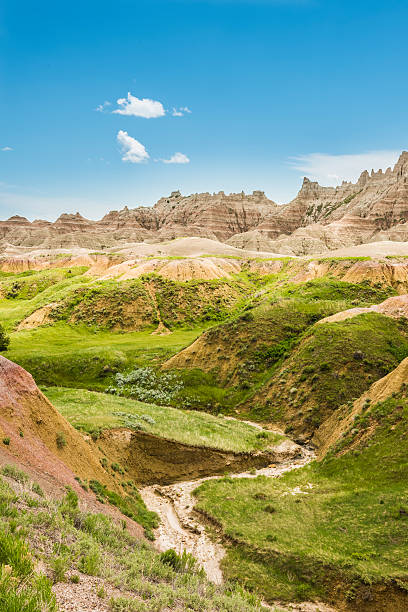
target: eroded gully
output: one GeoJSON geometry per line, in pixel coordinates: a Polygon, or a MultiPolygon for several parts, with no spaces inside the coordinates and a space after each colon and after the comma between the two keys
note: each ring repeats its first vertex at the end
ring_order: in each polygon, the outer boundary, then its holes
{"type": "MultiPolygon", "coordinates": [[[[220,563],[226,551],[221,543],[213,541],[206,533],[205,525],[200,523],[199,515],[193,512],[195,501],[192,493],[202,482],[212,479],[219,479],[221,476],[210,476],[198,480],[181,482],[165,486],[152,485],[139,490],[148,509],[156,512],[161,520],[160,526],[155,530],[155,548],[161,552],[171,548],[180,553],[184,550],[192,554],[204,569],[209,579],[219,585],[223,580],[220,563]]],[[[254,478],[260,475],[272,477],[278,477],[285,473],[302,467],[309,463],[314,457],[314,453],[307,449],[302,449],[300,458],[286,460],[261,469],[230,475],[235,478],[254,478]]]]}

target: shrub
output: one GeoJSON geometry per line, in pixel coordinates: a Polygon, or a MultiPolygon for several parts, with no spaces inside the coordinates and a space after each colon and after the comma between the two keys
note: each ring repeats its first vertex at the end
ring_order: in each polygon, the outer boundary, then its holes
{"type": "Polygon", "coordinates": [[[103,599],[106,597],[106,592],[103,585],[98,589],[97,590],[96,595],[97,593],[98,598],[103,599]]]}
{"type": "Polygon", "coordinates": [[[81,557],[79,565],[79,569],[84,573],[91,576],[95,576],[98,575],[101,561],[99,551],[95,548],[81,557]]]}
{"type": "MultiPolygon", "coordinates": [[[[171,401],[182,389],[184,385],[174,373],[163,373],[159,374],[151,367],[139,367],[126,374],[118,373],[115,377],[115,385],[108,388],[105,392],[117,395],[131,397],[147,403],[155,403],[161,405],[168,405],[171,401]]],[[[143,427],[134,422],[132,427],[140,429],[143,427]]],[[[151,422],[145,417],[149,415],[144,415],[140,417],[147,422],[151,422]]],[[[129,415],[121,414],[125,417],[129,415]]]]}
{"type": "Polygon", "coordinates": [[[6,351],[10,343],[10,339],[5,332],[3,327],[0,323],[0,351],[6,351]]]}
{"type": "Polygon", "coordinates": [[[174,549],[169,549],[160,554],[160,560],[166,565],[168,565],[178,572],[183,573],[192,571],[196,567],[197,562],[192,554],[188,553],[184,550],[182,554],[178,555],[174,549]]]}
{"type": "Polygon", "coordinates": [[[63,449],[66,445],[67,444],[65,436],[63,432],[58,432],[56,436],[56,442],[57,446],[59,449],[63,449]]]}
{"type": "Polygon", "coordinates": [[[59,556],[52,559],[50,564],[53,571],[53,580],[54,584],[61,582],[65,582],[66,578],[66,572],[68,568],[68,558],[59,556]]]}
{"type": "Polygon", "coordinates": [[[28,477],[26,473],[19,469],[14,465],[8,464],[3,467],[0,471],[1,474],[23,484],[28,483],[28,477]]]}
{"type": "Polygon", "coordinates": [[[17,575],[23,577],[27,577],[33,570],[33,564],[27,547],[24,541],[14,534],[8,532],[0,531],[0,565],[7,565],[11,566],[17,575]]]}
{"type": "Polygon", "coordinates": [[[8,437],[4,437],[3,440],[3,444],[8,446],[9,444],[10,446],[10,437],[6,436],[8,437]]]}
{"type": "Polygon", "coordinates": [[[78,512],[78,496],[74,490],[68,486],[66,488],[67,492],[64,498],[61,500],[60,505],[61,512],[64,516],[68,516],[75,517],[78,512]]]}
{"type": "Polygon", "coordinates": [[[33,483],[32,486],[32,491],[38,495],[38,496],[43,497],[44,497],[44,493],[42,489],[38,483],[33,483]]]}

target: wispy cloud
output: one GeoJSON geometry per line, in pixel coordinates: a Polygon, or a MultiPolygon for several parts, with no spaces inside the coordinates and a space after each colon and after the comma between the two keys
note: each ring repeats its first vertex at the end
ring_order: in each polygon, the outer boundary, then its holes
{"type": "Polygon", "coordinates": [[[185,106],[186,107],[181,107],[177,108],[173,107],[172,112],[172,116],[179,117],[181,117],[185,115],[186,114],[191,114],[192,112],[189,108],[185,106]]]}
{"type": "Polygon", "coordinates": [[[111,111],[116,114],[131,116],[136,116],[146,118],[157,118],[165,115],[165,110],[161,102],[146,98],[140,99],[134,96],[129,91],[126,98],[121,98],[117,100],[117,103],[120,108],[111,111]]]}
{"type": "Polygon", "coordinates": [[[122,156],[122,161],[127,161],[133,163],[141,163],[148,160],[150,157],[143,144],[138,141],[134,138],[128,135],[127,131],[120,130],[117,135],[117,141],[121,146],[123,155],[122,156]]]}
{"type": "Polygon", "coordinates": [[[388,167],[394,165],[398,159],[400,152],[391,150],[382,150],[378,151],[373,151],[357,154],[351,154],[335,155],[320,153],[314,153],[290,157],[289,162],[293,168],[303,173],[311,179],[317,181],[322,184],[335,186],[345,180],[355,182],[358,178],[362,171],[374,169],[377,170],[381,168],[384,170],[388,167]]]}
{"type": "Polygon", "coordinates": [[[165,159],[161,160],[163,163],[168,164],[187,164],[191,161],[190,160],[185,154],[179,152],[175,152],[169,159],[165,159]]]}
{"type": "Polygon", "coordinates": [[[13,148],[9,146],[5,146],[1,148],[1,151],[5,152],[12,151],[13,151],[13,148]]]}
{"type": "Polygon", "coordinates": [[[95,110],[98,112],[104,112],[110,105],[111,107],[111,103],[110,101],[106,101],[103,103],[98,105],[95,110]]]}

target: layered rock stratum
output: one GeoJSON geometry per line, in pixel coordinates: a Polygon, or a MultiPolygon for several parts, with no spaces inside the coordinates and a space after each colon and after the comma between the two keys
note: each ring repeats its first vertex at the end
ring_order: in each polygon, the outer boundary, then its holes
{"type": "Polygon", "coordinates": [[[363,172],[356,183],[344,182],[338,187],[323,187],[305,177],[298,195],[288,204],[278,205],[261,191],[255,191],[250,195],[243,194],[205,193],[183,196],[178,190],[161,199],[152,207],[124,208],[118,211],[111,211],[99,221],[88,220],[80,214],[63,214],[54,222],[39,220],[31,222],[24,217],[16,215],[5,221],[0,221],[0,253],[14,247],[53,249],[70,248],[98,249],[103,250],[135,243],[157,243],[183,237],[197,237],[219,241],[235,248],[293,255],[309,255],[362,244],[386,241],[408,242],[408,152],[404,151],[393,169],[363,172]]]}

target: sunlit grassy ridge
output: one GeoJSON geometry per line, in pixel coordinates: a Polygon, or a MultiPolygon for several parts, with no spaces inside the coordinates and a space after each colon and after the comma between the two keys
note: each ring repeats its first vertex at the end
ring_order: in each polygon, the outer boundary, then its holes
{"type": "Polygon", "coordinates": [[[158,406],[124,398],[84,390],[49,387],[42,390],[53,404],[70,423],[79,429],[90,432],[123,426],[133,421],[129,417],[136,417],[135,421],[142,426],[144,431],[155,435],[187,444],[210,447],[239,452],[256,450],[275,444],[283,437],[269,432],[261,432],[254,427],[245,423],[211,415],[201,412],[183,411],[170,407],[158,406]]]}
{"type": "Polygon", "coordinates": [[[26,272],[17,275],[7,276],[5,280],[0,279],[0,316],[0,320],[10,332],[16,324],[36,310],[50,303],[62,300],[76,288],[80,286],[87,285],[92,282],[92,278],[85,275],[87,268],[83,267],[77,267],[70,269],[54,269],[41,271],[30,274],[26,272]]]}
{"type": "Polygon", "coordinates": [[[257,414],[265,418],[286,420],[291,432],[312,432],[337,408],[345,402],[359,396],[376,380],[381,378],[395,368],[408,354],[408,323],[406,319],[397,320],[377,313],[367,313],[343,321],[315,325],[305,332],[300,341],[293,349],[261,391],[255,396],[252,406],[252,416],[257,414]]]}

